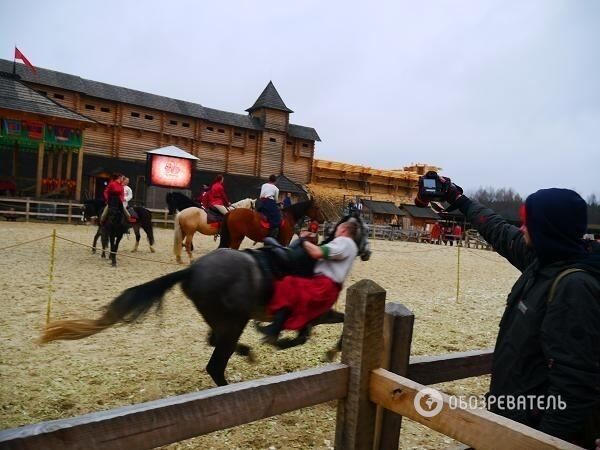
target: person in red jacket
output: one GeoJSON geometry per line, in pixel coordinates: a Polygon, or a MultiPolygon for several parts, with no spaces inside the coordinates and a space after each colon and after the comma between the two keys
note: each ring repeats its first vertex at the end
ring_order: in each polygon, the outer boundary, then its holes
{"type": "MultiPolygon", "coordinates": [[[[105,220],[108,213],[108,202],[111,195],[118,195],[122,205],[125,201],[125,195],[123,183],[124,176],[120,173],[116,173],[112,175],[111,180],[105,189],[103,193],[104,200],[107,204],[105,207],[100,220],[102,224],[105,220]]],[[[128,221],[130,216],[126,208],[122,207],[125,215],[128,221]]]]}
{"type": "Polygon", "coordinates": [[[230,208],[231,203],[228,198],[225,192],[224,185],[224,179],[223,175],[217,175],[206,195],[206,200],[209,208],[212,208],[224,215],[233,208],[230,208]]]}
{"type": "Polygon", "coordinates": [[[202,206],[207,207],[206,199],[209,188],[210,189],[209,185],[205,184],[203,184],[200,192],[196,199],[197,203],[201,204],[202,206]]]}

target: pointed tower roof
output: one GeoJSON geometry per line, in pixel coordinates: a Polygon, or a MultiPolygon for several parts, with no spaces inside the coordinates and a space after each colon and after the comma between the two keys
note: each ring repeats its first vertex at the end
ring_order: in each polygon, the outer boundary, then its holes
{"type": "Polygon", "coordinates": [[[271,81],[269,83],[255,102],[254,105],[245,111],[250,112],[262,108],[266,108],[279,110],[284,111],[290,113],[294,113],[285,104],[271,81]]]}

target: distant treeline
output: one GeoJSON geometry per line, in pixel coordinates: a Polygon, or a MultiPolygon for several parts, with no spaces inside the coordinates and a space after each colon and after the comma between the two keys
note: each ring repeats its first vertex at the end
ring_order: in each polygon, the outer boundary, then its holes
{"type": "MultiPolygon", "coordinates": [[[[475,191],[466,194],[471,198],[476,200],[492,209],[510,221],[519,222],[519,208],[524,203],[524,199],[515,191],[511,188],[501,188],[497,189],[490,187],[485,188],[481,187],[475,191]]],[[[588,224],[600,226],[600,202],[594,193],[587,198],[588,208],[588,224]]]]}

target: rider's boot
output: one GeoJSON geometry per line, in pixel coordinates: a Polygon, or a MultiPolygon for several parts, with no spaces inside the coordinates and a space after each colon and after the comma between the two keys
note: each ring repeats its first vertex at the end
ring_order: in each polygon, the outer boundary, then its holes
{"type": "Polygon", "coordinates": [[[269,231],[268,237],[270,237],[274,239],[278,239],[280,227],[278,226],[271,226],[270,230],[269,231]]]}
{"type": "Polygon", "coordinates": [[[258,330],[266,336],[262,339],[264,343],[273,344],[276,342],[283,328],[286,321],[290,316],[292,312],[290,308],[285,307],[275,312],[273,316],[273,320],[270,324],[265,326],[257,325],[258,330]]]}

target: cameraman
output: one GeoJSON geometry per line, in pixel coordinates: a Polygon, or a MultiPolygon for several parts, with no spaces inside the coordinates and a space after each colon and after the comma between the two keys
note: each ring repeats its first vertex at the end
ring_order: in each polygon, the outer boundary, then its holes
{"type": "MultiPolygon", "coordinates": [[[[463,195],[460,187],[434,173],[423,178],[435,176],[437,185],[442,187],[438,198],[451,204],[448,210],[459,209],[489,244],[522,273],[510,292],[500,326],[494,353],[489,394],[495,396],[534,396],[545,402],[550,396],[559,398],[566,407],[556,408],[499,409],[496,404],[492,411],[556,437],[593,449],[600,434],[600,246],[597,242],[581,240],[587,226],[587,204],[576,192],[565,189],[541,189],[527,198],[521,210],[522,228],[511,225],[491,210],[463,195]]],[[[420,206],[426,205],[432,198],[423,187],[414,203],[420,206]]]]}

